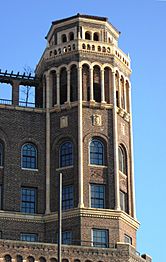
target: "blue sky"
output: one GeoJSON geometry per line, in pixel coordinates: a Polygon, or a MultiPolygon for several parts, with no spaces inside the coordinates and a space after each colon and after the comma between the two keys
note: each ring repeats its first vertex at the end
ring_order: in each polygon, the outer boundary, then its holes
{"type": "Polygon", "coordinates": [[[94,0],[65,0],[57,1],[49,0],[45,1],[41,0],[30,0],[25,2],[20,0],[10,1],[1,1],[0,30],[1,37],[0,46],[0,68],[3,70],[11,70],[23,72],[25,66],[35,67],[47,43],[44,38],[48,31],[52,21],[79,13],[89,14],[108,17],[110,21],[121,33],[119,44],[120,48],[127,53],[129,52],[132,62],[132,88],[133,110],[134,142],[135,166],[135,173],[137,208],[137,216],[141,224],[138,234],[137,249],[142,253],[147,252],[152,256],[154,262],[165,262],[165,242],[166,228],[165,224],[166,206],[164,203],[166,187],[166,172],[165,168],[166,146],[166,125],[165,121],[166,115],[165,103],[166,89],[166,1],[144,0],[94,0]]]}

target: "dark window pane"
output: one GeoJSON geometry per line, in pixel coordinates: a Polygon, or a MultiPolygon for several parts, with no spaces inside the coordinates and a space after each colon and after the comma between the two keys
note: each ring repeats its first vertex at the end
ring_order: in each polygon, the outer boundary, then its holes
{"type": "Polygon", "coordinates": [[[71,142],[65,142],[65,143],[61,145],[60,152],[60,167],[70,166],[73,165],[73,147],[71,142]]]}
{"type": "Polygon", "coordinates": [[[104,147],[101,141],[96,139],[93,139],[90,144],[90,164],[100,165],[104,165],[104,147]]]}
{"type": "Polygon", "coordinates": [[[21,212],[28,213],[35,213],[36,211],[36,189],[32,188],[22,188],[21,191],[21,212]]]}
{"type": "Polygon", "coordinates": [[[37,167],[37,152],[36,147],[32,144],[25,144],[22,148],[22,166],[23,168],[36,169],[37,167]]]}

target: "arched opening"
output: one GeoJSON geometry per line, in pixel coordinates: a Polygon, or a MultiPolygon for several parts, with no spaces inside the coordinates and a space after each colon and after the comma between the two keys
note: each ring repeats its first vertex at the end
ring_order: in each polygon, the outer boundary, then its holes
{"type": "Polygon", "coordinates": [[[69,262],[69,260],[67,259],[62,259],[62,262],[69,262]]]}
{"type": "Polygon", "coordinates": [[[34,262],[35,260],[33,256],[28,256],[27,259],[28,262],[34,262]]]}
{"type": "Polygon", "coordinates": [[[77,92],[78,94],[77,90],[78,82],[77,73],[77,69],[76,65],[74,65],[71,67],[70,74],[70,101],[72,102],[77,101],[77,92]]]}
{"type": "Polygon", "coordinates": [[[101,52],[101,46],[98,46],[98,51],[101,52]]]}
{"type": "Polygon", "coordinates": [[[130,93],[129,95],[130,91],[129,83],[127,80],[125,84],[126,98],[126,109],[129,114],[130,112],[130,93]]]}
{"type": "Polygon", "coordinates": [[[61,38],[62,42],[63,43],[67,42],[67,39],[66,34],[63,34],[61,38]]]}
{"type": "Polygon", "coordinates": [[[52,105],[53,107],[56,103],[57,105],[57,80],[56,71],[51,71],[51,75],[50,73],[51,79],[52,93],[52,105]]]}
{"type": "Polygon", "coordinates": [[[46,262],[46,258],[44,257],[40,257],[39,260],[39,262],[46,262]]]}
{"type": "Polygon", "coordinates": [[[51,257],[50,262],[57,262],[57,259],[56,258],[52,258],[51,257]]]}
{"type": "Polygon", "coordinates": [[[116,106],[119,107],[120,106],[119,101],[119,76],[118,72],[116,72],[115,77],[116,93],[116,106]]]}
{"type": "Polygon", "coordinates": [[[78,259],[75,259],[74,262],[82,262],[78,259]]]}
{"type": "Polygon", "coordinates": [[[16,257],[16,261],[19,262],[23,262],[23,257],[21,255],[17,255],[16,257]]]}
{"type": "Polygon", "coordinates": [[[71,32],[69,34],[69,41],[75,40],[74,39],[74,34],[75,33],[71,32]]]}
{"type": "Polygon", "coordinates": [[[120,80],[121,95],[121,105],[124,110],[125,108],[125,94],[124,83],[124,79],[122,76],[120,80]]]}
{"type": "Polygon", "coordinates": [[[84,44],[82,44],[82,49],[86,49],[86,45],[84,44]]]}
{"type": "Polygon", "coordinates": [[[95,51],[95,47],[96,46],[92,45],[92,51],[95,51]]]}
{"type": "Polygon", "coordinates": [[[6,104],[11,105],[12,103],[12,85],[9,83],[0,83],[0,104],[6,104]]]}
{"type": "Polygon", "coordinates": [[[82,91],[83,101],[89,101],[90,99],[90,73],[89,66],[85,64],[82,67],[82,91]]]}
{"type": "Polygon", "coordinates": [[[99,33],[95,32],[93,38],[94,41],[99,41],[99,33]]]}
{"type": "Polygon", "coordinates": [[[101,80],[100,67],[98,66],[94,66],[93,71],[93,84],[94,100],[97,102],[101,102],[101,80]]]}
{"type": "Polygon", "coordinates": [[[127,155],[125,147],[121,144],[120,144],[118,148],[119,165],[119,172],[120,170],[123,174],[127,175],[127,155]]]}
{"type": "Polygon", "coordinates": [[[91,33],[87,31],[85,33],[85,39],[90,40],[91,40],[91,33]]]}
{"type": "Polygon", "coordinates": [[[110,101],[111,89],[111,79],[112,81],[111,74],[111,69],[108,67],[107,66],[104,70],[104,83],[105,97],[105,101],[108,103],[112,102],[110,101]]]}
{"type": "Polygon", "coordinates": [[[4,261],[7,262],[12,262],[12,257],[8,254],[4,256],[4,261]]]}
{"type": "Polygon", "coordinates": [[[91,47],[88,43],[87,48],[87,50],[91,50],[91,47]]]}
{"type": "Polygon", "coordinates": [[[61,105],[65,103],[67,100],[67,73],[66,68],[62,68],[60,72],[60,103],[61,105]]]}

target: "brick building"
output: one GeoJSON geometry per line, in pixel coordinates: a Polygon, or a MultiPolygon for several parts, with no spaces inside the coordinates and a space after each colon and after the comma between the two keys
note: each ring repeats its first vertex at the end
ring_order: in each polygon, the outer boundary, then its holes
{"type": "Polygon", "coordinates": [[[0,72],[0,85],[10,86],[12,94],[11,99],[0,98],[0,192],[1,199],[0,206],[0,231],[1,235],[0,246],[0,261],[28,261],[57,262],[58,202],[58,178],[60,171],[63,175],[63,185],[62,196],[63,218],[62,239],[63,243],[62,252],[63,262],[103,262],[110,261],[115,262],[126,261],[150,262],[151,258],[145,254],[141,256],[136,250],[136,232],[139,226],[135,213],[135,207],[133,162],[132,121],[131,107],[130,58],[118,46],[119,31],[104,17],[99,17],[78,14],[74,16],[53,22],[47,36],[47,46],[36,68],[35,77],[30,75],[0,72]],[[20,100],[20,86],[35,88],[35,103],[20,100]]]}

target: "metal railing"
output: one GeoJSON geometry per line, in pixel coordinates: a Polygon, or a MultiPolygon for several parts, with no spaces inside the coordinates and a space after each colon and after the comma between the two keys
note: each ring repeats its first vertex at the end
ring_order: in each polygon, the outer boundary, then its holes
{"type": "Polygon", "coordinates": [[[0,99],[0,104],[7,105],[11,105],[12,104],[12,100],[6,99],[0,99]]]}

